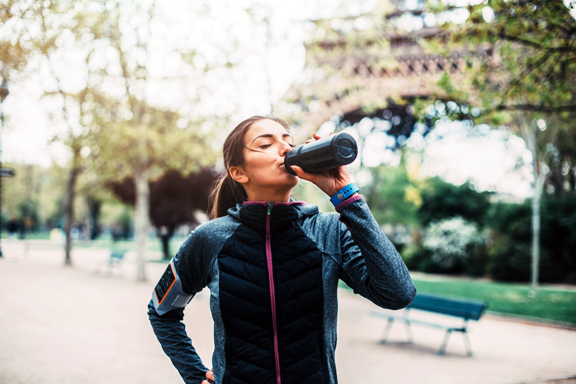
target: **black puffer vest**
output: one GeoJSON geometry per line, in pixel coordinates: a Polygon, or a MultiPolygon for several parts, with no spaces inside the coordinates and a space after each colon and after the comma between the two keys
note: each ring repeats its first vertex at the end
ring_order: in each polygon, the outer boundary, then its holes
{"type": "Polygon", "coordinates": [[[292,207],[280,205],[274,206],[256,202],[244,208],[240,213],[242,224],[226,242],[218,257],[220,273],[220,303],[222,318],[227,336],[225,350],[227,365],[223,383],[293,383],[310,384],[329,383],[324,352],[323,316],[322,255],[312,240],[307,237],[298,222],[298,214],[292,207]]]}

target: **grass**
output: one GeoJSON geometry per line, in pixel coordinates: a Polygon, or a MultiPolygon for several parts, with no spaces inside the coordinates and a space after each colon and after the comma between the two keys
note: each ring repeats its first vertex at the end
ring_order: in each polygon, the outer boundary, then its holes
{"type": "MultiPolygon", "coordinates": [[[[26,238],[34,240],[48,240],[50,237],[48,232],[40,232],[36,233],[30,233],[26,234],[26,238]]],[[[8,235],[6,231],[2,231],[1,238],[2,239],[7,239],[8,235]]],[[[15,238],[18,239],[18,233],[15,238]]]]}
{"type": "MultiPolygon", "coordinates": [[[[73,248],[92,249],[101,249],[127,251],[135,250],[135,240],[122,240],[115,242],[108,236],[101,236],[99,239],[89,242],[81,240],[73,240],[73,248]]],[[[151,237],[148,238],[147,249],[150,252],[162,252],[162,248],[160,240],[156,237],[151,237]]],[[[174,236],[170,241],[170,251],[173,257],[186,238],[174,236]]],[[[50,232],[39,232],[37,233],[28,233],[25,238],[32,240],[50,240],[50,232]]],[[[1,235],[1,239],[6,240],[8,236],[4,230],[1,235]]]]}
{"type": "MultiPolygon", "coordinates": [[[[546,322],[560,322],[576,326],[576,288],[564,288],[543,286],[539,290],[535,298],[528,297],[529,289],[529,284],[519,284],[501,283],[485,280],[479,280],[467,278],[452,277],[429,275],[419,275],[413,277],[414,283],[419,293],[433,294],[451,297],[481,300],[487,303],[489,312],[495,312],[501,315],[509,315],[513,317],[527,317],[546,322]]],[[[350,289],[342,283],[341,286],[350,289]]]]}
{"type": "MultiPolygon", "coordinates": [[[[103,240],[97,240],[89,243],[76,241],[73,246],[76,248],[109,249],[128,251],[135,250],[135,242],[132,240],[122,240],[114,242],[110,239],[105,239],[103,240]]],[[[160,240],[152,237],[148,239],[147,248],[148,252],[162,252],[160,240]]],[[[174,256],[185,239],[179,238],[174,238],[170,240],[170,251],[173,257],[174,256]]]]}
{"type": "Polygon", "coordinates": [[[536,318],[568,323],[576,326],[576,288],[569,288],[541,287],[535,298],[530,298],[528,294],[530,289],[528,284],[520,284],[500,283],[491,281],[460,278],[448,278],[444,277],[432,279],[415,277],[414,282],[418,292],[481,300],[487,302],[489,311],[512,315],[536,318]]]}

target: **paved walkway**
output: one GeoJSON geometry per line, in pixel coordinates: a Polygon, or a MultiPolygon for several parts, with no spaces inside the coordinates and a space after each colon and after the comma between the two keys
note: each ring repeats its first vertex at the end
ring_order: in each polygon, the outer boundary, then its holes
{"type": "MultiPolygon", "coordinates": [[[[133,254],[129,253],[119,269],[108,275],[105,266],[109,253],[101,250],[77,249],[73,251],[74,268],[63,268],[63,252],[47,242],[32,242],[26,255],[22,242],[1,241],[4,258],[0,260],[0,384],[85,384],[108,383],[136,384],[181,383],[181,379],[161,349],[152,332],[146,316],[146,307],[154,284],[166,266],[152,262],[147,265],[149,283],[135,283],[135,264],[133,254]]],[[[376,307],[361,297],[342,291],[340,297],[337,363],[340,383],[403,383],[436,384],[465,383],[500,384],[540,383],[569,384],[576,383],[576,379],[554,380],[576,375],[576,331],[567,329],[514,322],[488,316],[470,325],[470,337],[475,356],[466,358],[462,337],[458,333],[451,336],[446,357],[435,355],[444,335],[442,330],[413,326],[415,344],[407,344],[404,327],[398,324],[393,327],[388,345],[377,344],[385,322],[369,315],[376,307]]],[[[211,318],[208,307],[209,293],[203,290],[187,308],[185,321],[188,331],[205,363],[209,366],[213,347],[211,318]]]]}

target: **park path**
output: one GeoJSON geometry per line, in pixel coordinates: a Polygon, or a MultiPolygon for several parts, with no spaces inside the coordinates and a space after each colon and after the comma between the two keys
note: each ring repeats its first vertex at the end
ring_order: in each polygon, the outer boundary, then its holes
{"type": "MultiPolygon", "coordinates": [[[[0,260],[0,384],[78,384],[115,383],[130,384],[183,383],[161,349],[148,323],[146,309],[153,286],[166,266],[158,263],[147,263],[148,283],[135,283],[135,256],[129,252],[121,266],[108,275],[106,268],[107,250],[75,249],[73,255],[74,268],[63,268],[63,251],[46,241],[31,242],[27,253],[21,241],[2,241],[2,249],[5,257],[0,260]]],[[[393,326],[388,345],[379,345],[378,341],[384,326],[384,321],[369,314],[377,308],[365,299],[342,290],[340,294],[337,363],[340,384],[365,383],[449,384],[453,383],[504,384],[536,383],[573,384],[575,379],[554,380],[576,375],[576,330],[516,322],[490,316],[470,325],[470,336],[474,357],[466,357],[461,334],[451,335],[446,357],[435,355],[444,335],[441,330],[413,326],[415,344],[405,343],[405,329],[399,323],[393,326]]],[[[213,347],[212,336],[213,330],[209,307],[209,292],[203,291],[196,296],[186,310],[185,323],[196,348],[209,367],[213,347]]],[[[431,317],[420,312],[421,317],[431,317]]]]}

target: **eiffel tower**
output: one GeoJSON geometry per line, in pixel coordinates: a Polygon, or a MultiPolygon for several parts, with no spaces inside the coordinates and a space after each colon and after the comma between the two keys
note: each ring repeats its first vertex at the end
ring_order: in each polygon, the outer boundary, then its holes
{"type": "MultiPolygon", "coordinates": [[[[389,120],[387,133],[396,139],[394,150],[413,133],[416,120],[411,111],[410,103],[416,99],[429,97],[443,73],[447,72],[454,76],[462,72],[467,64],[464,52],[453,51],[448,57],[426,51],[420,42],[444,33],[437,25],[437,16],[423,12],[423,0],[396,1],[393,9],[383,16],[365,15],[342,18],[315,20],[316,32],[314,39],[306,43],[306,64],[303,72],[283,97],[280,114],[296,127],[294,136],[298,142],[310,137],[324,122],[331,121],[341,128],[353,125],[366,117],[389,120]],[[367,30],[364,26],[372,24],[367,30]]],[[[483,61],[492,57],[492,47],[475,47],[474,53],[483,61]]],[[[424,137],[432,127],[428,119],[421,133],[424,137]]]]}

